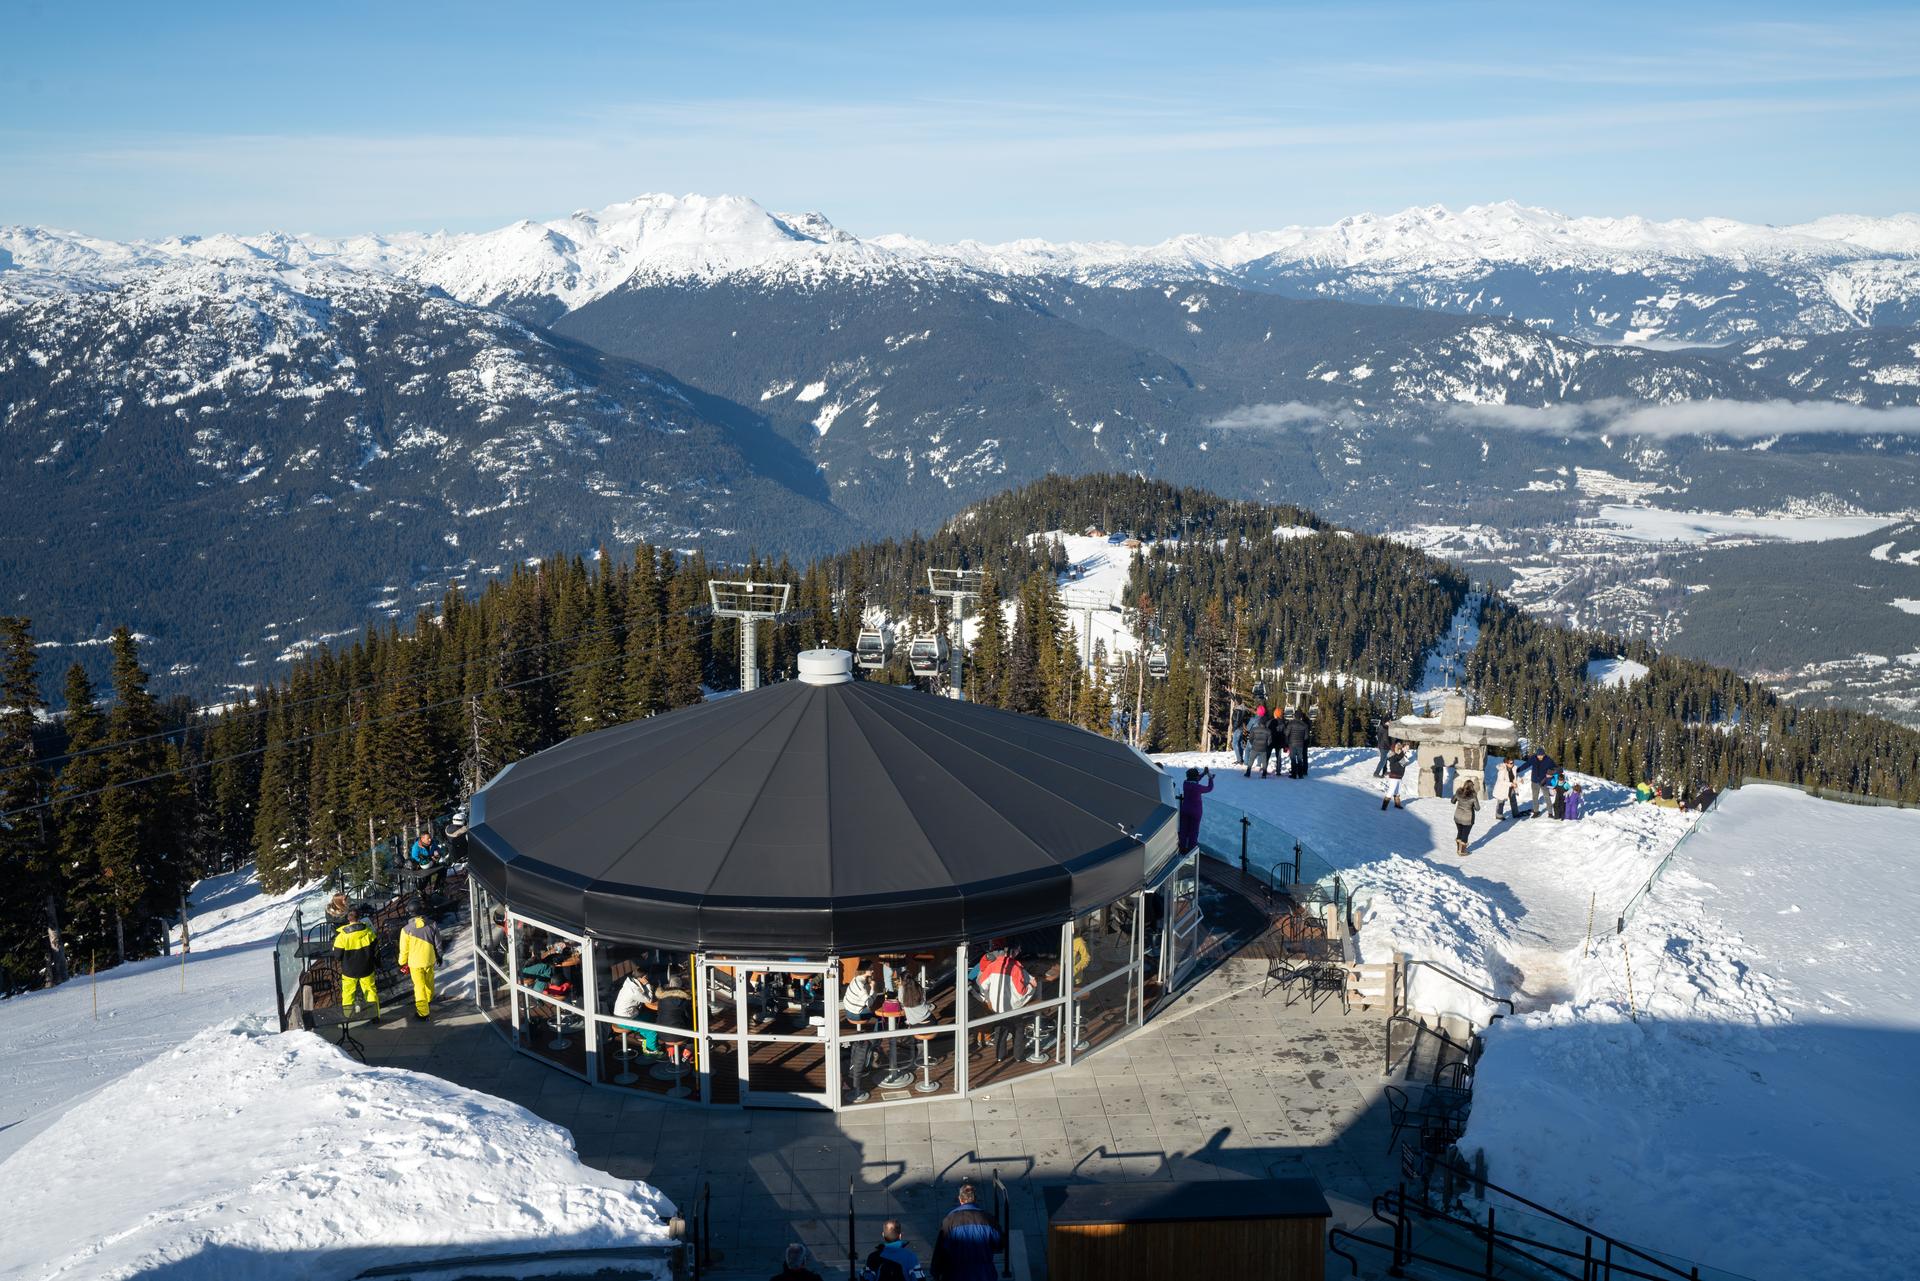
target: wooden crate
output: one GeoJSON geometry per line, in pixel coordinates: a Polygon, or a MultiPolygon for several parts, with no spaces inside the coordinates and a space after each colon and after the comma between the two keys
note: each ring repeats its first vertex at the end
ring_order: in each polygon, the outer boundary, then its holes
{"type": "Polygon", "coordinates": [[[1088,1184],[1046,1189],[1048,1218],[1048,1274],[1051,1281],[1164,1281],[1168,1278],[1232,1277],[1239,1281],[1324,1281],[1326,1223],[1331,1211],[1317,1182],[1310,1178],[1189,1183],[1088,1184]]]}

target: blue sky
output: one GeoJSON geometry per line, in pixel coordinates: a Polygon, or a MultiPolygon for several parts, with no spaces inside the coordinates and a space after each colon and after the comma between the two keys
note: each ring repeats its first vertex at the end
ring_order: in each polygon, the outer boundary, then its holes
{"type": "Polygon", "coordinates": [[[109,5],[8,0],[0,21],[0,221],[47,224],[118,237],[213,231],[479,229],[661,191],[747,194],[776,209],[816,209],[861,235],[898,230],[932,238],[1156,238],[1334,220],[1349,213],[1511,198],[1573,212],[1792,221],[1830,213],[1920,210],[1920,11],[1910,5],[1352,4],[1178,11],[1133,5],[946,5],[570,4],[109,5]]]}

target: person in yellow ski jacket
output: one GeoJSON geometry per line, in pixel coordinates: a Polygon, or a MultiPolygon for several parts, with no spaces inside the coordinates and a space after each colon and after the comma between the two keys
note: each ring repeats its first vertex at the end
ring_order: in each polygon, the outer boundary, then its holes
{"type": "Polygon", "coordinates": [[[341,1004],[343,1008],[369,1004],[376,1019],[379,1012],[378,988],[376,974],[375,933],[368,921],[368,913],[364,905],[354,905],[348,913],[346,922],[337,929],[334,937],[333,950],[337,959],[342,982],[341,1004]]]}
{"type": "Polygon", "coordinates": [[[398,956],[400,968],[411,977],[417,1018],[424,1021],[430,1018],[430,1006],[434,991],[435,970],[442,946],[442,940],[437,928],[422,915],[415,915],[401,931],[398,956]]]}

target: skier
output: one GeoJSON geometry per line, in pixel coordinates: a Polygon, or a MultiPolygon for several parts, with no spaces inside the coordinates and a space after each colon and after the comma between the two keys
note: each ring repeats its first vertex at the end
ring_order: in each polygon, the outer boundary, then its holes
{"type": "Polygon", "coordinates": [[[1383,714],[1376,720],[1375,741],[1379,754],[1379,758],[1373,777],[1385,777],[1388,758],[1392,743],[1390,718],[1383,714]]]}
{"type": "Polygon", "coordinates": [[[1460,781],[1455,794],[1454,818],[1456,829],[1456,852],[1459,857],[1465,858],[1469,852],[1468,844],[1471,832],[1480,803],[1477,795],[1478,789],[1474,778],[1468,777],[1460,781]]]}
{"type": "Polygon", "coordinates": [[[1383,811],[1387,809],[1390,802],[1396,808],[1401,808],[1401,791],[1407,766],[1407,757],[1404,744],[1395,741],[1391,747],[1388,757],[1383,799],[1381,805],[1383,811]]]}
{"type": "Polygon", "coordinates": [[[1503,821],[1509,818],[1517,819],[1520,815],[1519,806],[1519,796],[1520,786],[1518,772],[1512,758],[1502,760],[1496,788],[1496,819],[1503,821]]]}
{"type": "Polygon", "coordinates": [[[1311,731],[1310,723],[1305,708],[1296,709],[1287,727],[1287,746],[1289,757],[1289,776],[1297,779],[1306,777],[1308,770],[1308,747],[1311,731]]]}
{"type": "Polygon", "coordinates": [[[1182,855],[1197,847],[1203,805],[1202,796],[1214,789],[1214,782],[1211,769],[1205,770],[1204,779],[1201,769],[1189,767],[1183,784],[1179,805],[1178,830],[1178,850],[1182,855]]]}
{"type": "Polygon", "coordinates": [[[1257,708],[1247,725],[1246,738],[1248,757],[1243,776],[1251,778],[1254,762],[1259,762],[1261,778],[1265,779],[1274,744],[1274,727],[1264,707],[1257,708]]]}
{"type": "Polygon", "coordinates": [[[402,930],[399,945],[399,965],[402,973],[411,977],[417,1020],[424,1022],[430,1018],[437,963],[443,946],[439,930],[423,915],[415,915],[402,930]]]}
{"type": "Polygon", "coordinates": [[[333,947],[342,983],[341,1006],[357,1008],[364,1002],[371,1005],[373,1017],[379,1017],[379,1002],[376,972],[376,938],[368,919],[370,914],[366,904],[356,904],[350,909],[347,922],[335,932],[333,947]]]}

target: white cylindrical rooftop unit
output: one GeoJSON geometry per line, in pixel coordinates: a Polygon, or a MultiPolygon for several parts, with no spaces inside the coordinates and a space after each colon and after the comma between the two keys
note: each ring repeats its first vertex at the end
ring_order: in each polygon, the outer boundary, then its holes
{"type": "Polygon", "coordinates": [[[852,655],[846,650],[829,648],[804,651],[798,657],[798,680],[810,685],[834,685],[851,681],[852,655]]]}

